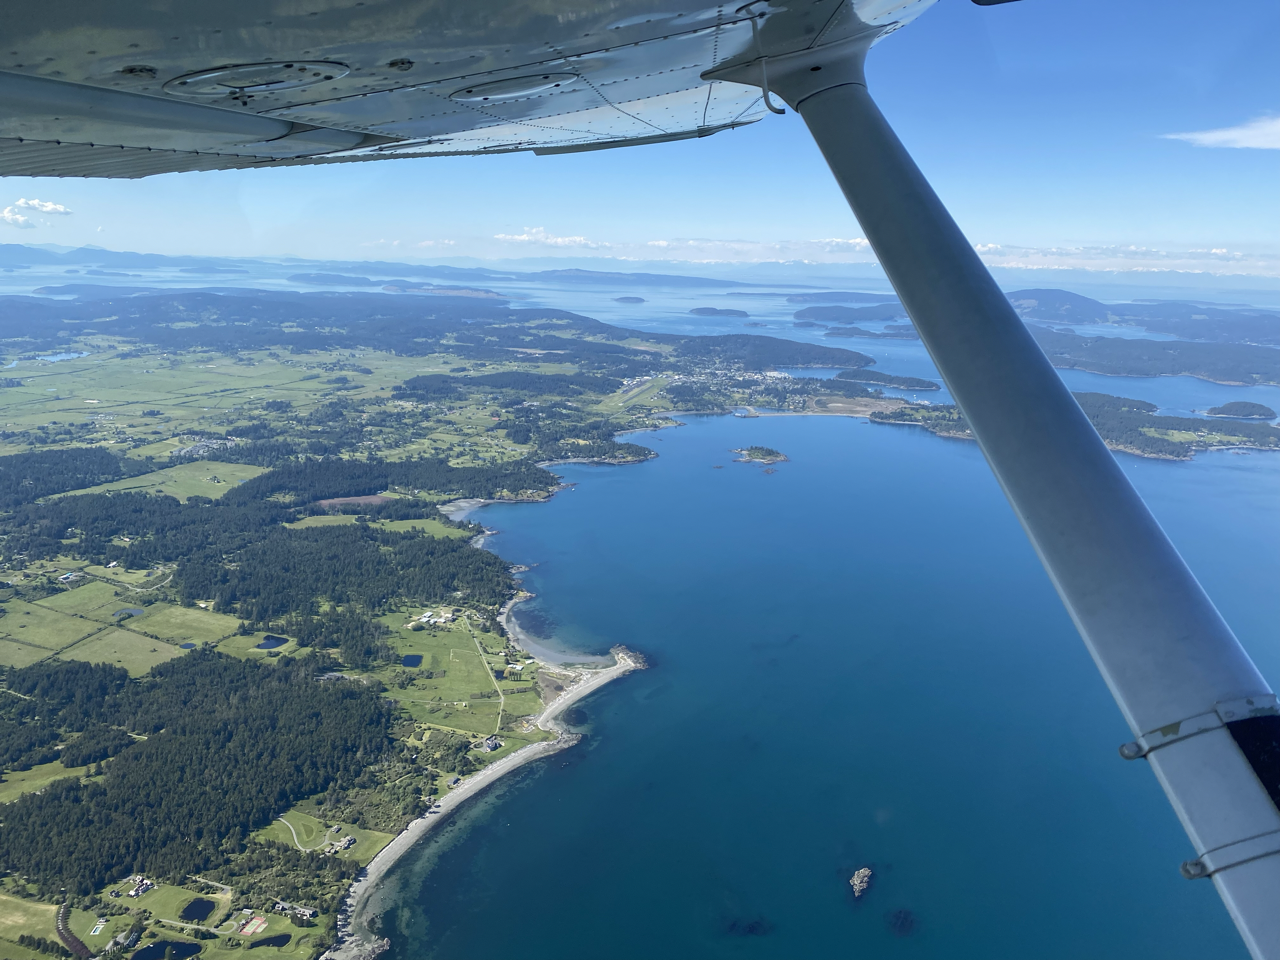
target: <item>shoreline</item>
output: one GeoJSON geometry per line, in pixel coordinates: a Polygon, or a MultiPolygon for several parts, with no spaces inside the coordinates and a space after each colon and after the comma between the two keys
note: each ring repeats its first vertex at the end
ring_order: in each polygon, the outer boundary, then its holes
{"type": "MultiPolygon", "coordinates": [[[[559,717],[574,704],[616,679],[647,666],[642,656],[620,645],[610,649],[615,663],[606,667],[573,666],[533,657],[542,666],[562,673],[570,672],[575,678],[555,699],[548,703],[526,729],[536,728],[557,734],[555,739],[531,743],[462,779],[460,783],[437,801],[428,813],[413,821],[366,865],[349,888],[338,911],[335,944],[322,954],[323,960],[371,960],[390,947],[389,940],[375,938],[360,925],[361,914],[391,868],[450,814],[503,777],[536,760],[551,756],[577,744],[582,736],[569,731],[559,717]]],[[[523,632],[509,627],[511,610],[517,603],[530,598],[530,594],[520,594],[504,605],[499,618],[518,646],[523,632]]]]}

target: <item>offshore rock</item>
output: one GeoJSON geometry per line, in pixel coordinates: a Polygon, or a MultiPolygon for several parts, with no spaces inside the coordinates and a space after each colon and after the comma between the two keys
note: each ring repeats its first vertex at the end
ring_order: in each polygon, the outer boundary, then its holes
{"type": "Polygon", "coordinates": [[[852,877],[849,882],[853,890],[855,898],[860,897],[869,887],[872,875],[872,870],[868,867],[864,867],[857,870],[852,877]]]}

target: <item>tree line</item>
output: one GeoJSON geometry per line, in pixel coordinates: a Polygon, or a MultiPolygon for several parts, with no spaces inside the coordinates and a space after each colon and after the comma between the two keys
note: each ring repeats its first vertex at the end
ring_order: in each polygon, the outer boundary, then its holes
{"type": "MultiPolygon", "coordinates": [[[[26,794],[7,806],[0,829],[0,868],[27,876],[45,892],[62,887],[79,896],[138,871],[180,883],[185,877],[220,865],[245,848],[246,837],[303,798],[351,783],[388,751],[393,706],[365,684],[343,680],[318,682],[318,676],[334,666],[321,657],[261,663],[199,651],[155,667],[144,680],[129,683],[102,699],[101,714],[113,726],[145,736],[117,753],[100,779],[56,781],[40,793],[26,794]]],[[[20,669],[6,679],[11,689],[20,689],[26,678],[20,669]]],[[[73,664],[50,664],[45,670],[73,669],[73,664]]]]}
{"type": "Polygon", "coordinates": [[[0,510],[7,511],[43,497],[148,473],[156,469],[153,463],[119,457],[100,447],[57,449],[0,456],[0,510]]]}

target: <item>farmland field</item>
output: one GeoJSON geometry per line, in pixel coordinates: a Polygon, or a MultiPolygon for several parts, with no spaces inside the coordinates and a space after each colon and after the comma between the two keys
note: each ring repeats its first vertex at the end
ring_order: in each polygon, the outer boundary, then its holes
{"type": "Polygon", "coordinates": [[[184,500],[191,496],[196,495],[217,499],[234,486],[263,472],[263,468],[250,465],[196,461],[166,468],[138,476],[72,492],[77,494],[119,491],[136,491],[162,493],[184,500]]]}
{"type": "Polygon", "coordinates": [[[3,780],[0,784],[0,803],[9,803],[22,794],[41,790],[53,781],[69,777],[83,777],[88,775],[90,767],[65,768],[59,760],[37,765],[26,771],[8,771],[4,773],[3,780]]]}
{"type": "Polygon", "coordinates": [[[184,607],[168,603],[157,603],[143,609],[145,613],[128,619],[128,628],[177,642],[214,643],[235,633],[240,624],[236,618],[210,612],[198,607],[184,607]]]}
{"type": "Polygon", "coordinates": [[[181,655],[183,651],[177,646],[114,627],[108,627],[98,634],[58,653],[59,659],[114,664],[124,667],[133,676],[141,676],[157,664],[181,655]]]}
{"type": "Polygon", "coordinates": [[[61,649],[86,637],[103,628],[100,624],[59,613],[44,606],[15,599],[6,603],[7,614],[0,621],[0,632],[22,642],[45,648],[51,652],[61,649]]]}
{"type": "Polygon", "coordinates": [[[0,666],[21,667],[28,666],[48,657],[52,654],[48,649],[19,642],[6,637],[0,637],[0,666]]]}
{"type": "Polygon", "coordinates": [[[92,580],[71,590],[48,597],[36,602],[40,605],[64,614],[83,616],[89,616],[109,623],[113,613],[122,606],[131,606],[116,596],[118,588],[108,583],[96,580],[92,580]]]}
{"type": "MultiPolygon", "coordinates": [[[[56,937],[55,923],[56,909],[53,905],[40,903],[0,893],[0,939],[14,941],[22,934],[37,931],[48,939],[56,937]]],[[[0,945],[0,950],[7,949],[7,945],[0,945]]]]}

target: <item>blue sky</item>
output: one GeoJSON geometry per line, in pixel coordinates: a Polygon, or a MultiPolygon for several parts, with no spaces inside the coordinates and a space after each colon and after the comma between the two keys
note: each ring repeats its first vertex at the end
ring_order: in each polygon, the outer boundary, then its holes
{"type": "MultiPolygon", "coordinates": [[[[868,64],[872,93],[970,237],[993,265],[1184,269],[1280,276],[1280,35],[1280,4],[1266,0],[1211,5],[1173,1],[1030,0],[982,8],[963,0],[942,0],[915,23],[876,47],[868,64]],[[1271,148],[1202,145],[1167,135],[1224,131],[1198,140],[1270,144],[1271,148]]],[[[871,254],[851,241],[862,235],[801,123],[792,113],[699,141],[545,158],[527,155],[392,161],[331,167],[171,175],[135,181],[8,179],[0,183],[0,204],[11,222],[25,216],[27,228],[0,221],[0,242],[83,244],[147,252],[437,260],[457,257],[596,256],[650,259],[868,261],[871,254]],[[30,206],[36,199],[68,209],[67,214],[30,206]]]]}

